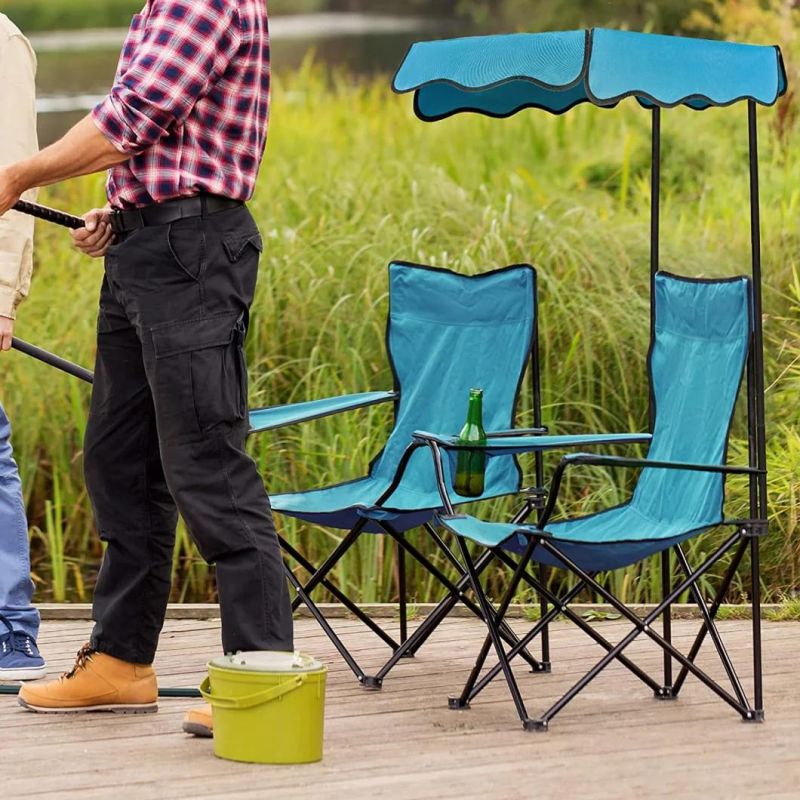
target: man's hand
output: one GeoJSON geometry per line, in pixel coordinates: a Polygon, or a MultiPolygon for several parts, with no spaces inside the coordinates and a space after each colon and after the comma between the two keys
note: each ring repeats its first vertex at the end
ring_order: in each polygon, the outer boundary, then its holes
{"type": "Polygon", "coordinates": [[[82,216],[86,223],[85,228],[71,231],[74,245],[80,251],[91,257],[96,258],[104,256],[109,246],[113,241],[114,237],[109,218],[110,209],[106,207],[101,209],[94,209],[82,216]]]}
{"type": "Polygon", "coordinates": [[[2,167],[0,170],[0,217],[11,209],[19,200],[24,190],[30,187],[21,186],[16,172],[13,167],[2,167]]]}
{"type": "Polygon", "coordinates": [[[7,317],[0,316],[0,350],[7,351],[11,349],[14,326],[14,320],[7,317]]]}

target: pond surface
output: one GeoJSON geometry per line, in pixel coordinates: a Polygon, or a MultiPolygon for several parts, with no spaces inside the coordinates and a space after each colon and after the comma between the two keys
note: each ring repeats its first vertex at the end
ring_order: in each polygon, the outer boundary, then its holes
{"type": "MultiPolygon", "coordinates": [[[[464,30],[445,20],[384,16],[349,13],[331,13],[272,18],[271,24],[272,57],[274,69],[280,70],[298,67],[311,53],[319,62],[349,69],[356,75],[389,74],[396,68],[410,44],[421,38],[457,35],[464,30]]],[[[39,34],[31,37],[39,62],[38,81],[40,138],[42,146],[54,141],[104,96],[112,82],[125,31],[112,29],[39,34]]]]}

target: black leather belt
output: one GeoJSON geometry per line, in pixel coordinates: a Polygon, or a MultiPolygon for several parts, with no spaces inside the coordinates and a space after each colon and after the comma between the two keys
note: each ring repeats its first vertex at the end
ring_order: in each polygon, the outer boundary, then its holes
{"type": "Polygon", "coordinates": [[[111,228],[116,234],[126,233],[146,227],[164,225],[186,218],[209,216],[238,206],[242,206],[244,202],[214,195],[199,195],[191,197],[179,198],[135,209],[113,210],[110,215],[111,228]]]}

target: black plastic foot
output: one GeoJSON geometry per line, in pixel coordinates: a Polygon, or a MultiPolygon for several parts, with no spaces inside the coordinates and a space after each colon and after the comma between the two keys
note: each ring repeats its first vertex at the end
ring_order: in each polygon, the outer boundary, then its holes
{"type": "Polygon", "coordinates": [[[655,699],[664,701],[671,700],[677,700],[678,695],[673,692],[673,686],[665,686],[654,691],[654,695],[655,699]]]}
{"type": "Polygon", "coordinates": [[[523,729],[527,732],[547,732],[549,725],[547,720],[537,719],[526,719],[523,723],[523,729]]]}
{"type": "Polygon", "coordinates": [[[362,688],[372,691],[376,691],[382,689],[382,679],[377,677],[369,676],[365,676],[361,681],[362,688]]]}
{"type": "Polygon", "coordinates": [[[547,674],[551,673],[551,662],[547,661],[541,661],[543,662],[538,662],[536,666],[532,666],[530,671],[533,673],[543,673],[547,674]]]}
{"type": "Polygon", "coordinates": [[[755,710],[749,711],[743,717],[743,722],[750,723],[763,723],[765,719],[764,709],[755,710]]]}
{"type": "Polygon", "coordinates": [[[448,708],[452,710],[466,710],[470,708],[470,705],[468,701],[462,701],[461,697],[448,697],[448,708]]]}

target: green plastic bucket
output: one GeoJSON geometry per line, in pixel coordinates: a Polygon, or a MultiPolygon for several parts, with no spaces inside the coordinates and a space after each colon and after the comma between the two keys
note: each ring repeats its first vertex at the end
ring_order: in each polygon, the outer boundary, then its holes
{"type": "Polygon", "coordinates": [[[217,757],[242,762],[272,764],[294,764],[320,761],[323,754],[324,710],[327,667],[307,654],[262,651],[241,653],[214,659],[208,663],[208,676],[200,687],[201,694],[213,708],[214,750],[217,757]]]}

